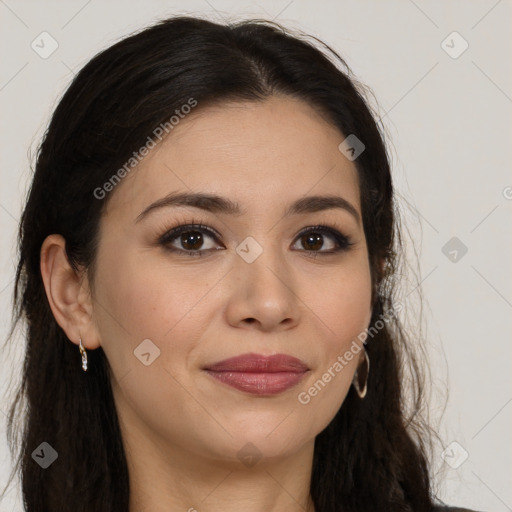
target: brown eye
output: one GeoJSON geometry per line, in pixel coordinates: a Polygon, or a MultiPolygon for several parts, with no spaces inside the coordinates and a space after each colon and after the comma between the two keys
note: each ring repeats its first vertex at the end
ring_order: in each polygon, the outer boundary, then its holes
{"type": "Polygon", "coordinates": [[[299,237],[297,241],[306,253],[332,254],[347,250],[353,244],[348,237],[336,230],[325,226],[316,226],[308,228],[298,235],[299,237]]]}
{"type": "Polygon", "coordinates": [[[181,233],[180,240],[183,248],[189,250],[199,250],[204,242],[202,233],[198,231],[190,231],[182,234],[181,233]]]}
{"type": "MultiPolygon", "coordinates": [[[[189,224],[176,227],[163,234],[158,241],[167,251],[190,256],[202,256],[213,250],[226,249],[217,242],[219,235],[211,229],[204,225],[189,224]]],[[[330,255],[345,251],[353,244],[348,237],[335,229],[324,226],[314,226],[306,229],[298,235],[296,244],[301,245],[297,249],[311,256],[324,255],[330,255]]]]}
{"type": "Polygon", "coordinates": [[[218,235],[205,225],[182,225],[168,231],[159,238],[158,243],[163,246],[168,251],[194,256],[200,255],[209,251],[224,248],[215,243],[218,235]]]}
{"type": "Polygon", "coordinates": [[[323,236],[316,234],[306,234],[301,237],[301,241],[303,245],[306,250],[318,250],[322,248],[323,242],[323,236]]]}

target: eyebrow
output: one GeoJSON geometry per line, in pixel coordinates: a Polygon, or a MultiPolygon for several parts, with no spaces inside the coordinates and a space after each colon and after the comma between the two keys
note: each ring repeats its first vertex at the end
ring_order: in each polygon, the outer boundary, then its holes
{"type": "MultiPolygon", "coordinates": [[[[246,211],[237,203],[227,198],[212,194],[196,193],[181,193],[173,192],[151,204],[142,211],[134,221],[137,223],[147,216],[150,212],[166,207],[177,207],[181,206],[198,208],[210,212],[215,213],[228,214],[238,216],[243,215],[246,211]]],[[[352,204],[341,196],[327,195],[329,196],[310,196],[301,198],[292,203],[285,212],[285,216],[317,212],[330,209],[342,209],[350,213],[355,219],[359,226],[361,221],[359,213],[352,204]]]]}

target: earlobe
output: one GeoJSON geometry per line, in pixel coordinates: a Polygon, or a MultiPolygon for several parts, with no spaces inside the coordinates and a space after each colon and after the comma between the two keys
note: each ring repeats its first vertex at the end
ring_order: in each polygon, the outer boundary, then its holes
{"type": "Polygon", "coordinates": [[[90,294],[83,294],[84,279],[73,269],[68,260],[65,248],[65,240],[60,234],[52,234],[45,239],[41,247],[40,256],[40,270],[47,298],[55,320],[74,343],[79,344],[79,333],[81,333],[83,341],[87,348],[92,349],[96,348],[100,345],[98,336],[92,320],[92,306],[90,302],[90,294]]]}

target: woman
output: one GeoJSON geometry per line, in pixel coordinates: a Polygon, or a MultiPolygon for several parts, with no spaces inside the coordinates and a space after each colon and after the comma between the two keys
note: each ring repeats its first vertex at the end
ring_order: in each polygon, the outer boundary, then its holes
{"type": "Polygon", "coordinates": [[[406,396],[402,393],[403,358],[409,346],[396,315],[402,306],[393,297],[400,242],[388,159],[382,135],[346,64],[334,51],[325,52],[269,22],[247,22],[226,26],[188,17],[175,17],[121,41],[96,56],[78,74],[57,107],[39,151],[35,175],[20,227],[20,258],[16,278],[17,319],[26,317],[28,342],[22,385],[11,412],[9,435],[14,440],[15,417],[26,400],[19,462],[26,510],[123,511],[216,510],[273,511],[442,511],[431,490],[419,412],[421,392],[418,374],[413,375],[418,392],[411,417],[405,415],[406,396]]]}

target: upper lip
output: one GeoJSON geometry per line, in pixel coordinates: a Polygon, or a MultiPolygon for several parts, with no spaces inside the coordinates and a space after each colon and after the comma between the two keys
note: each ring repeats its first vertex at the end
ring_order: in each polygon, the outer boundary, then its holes
{"type": "Polygon", "coordinates": [[[211,371],[261,373],[271,373],[284,372],[301,373],[310,369],[304,362],[297,358],[286,354],[276,354],[268,356],[260,354],[250,353],[226,359],[216,363],[207,366],[203,369],[211,371]]]}

